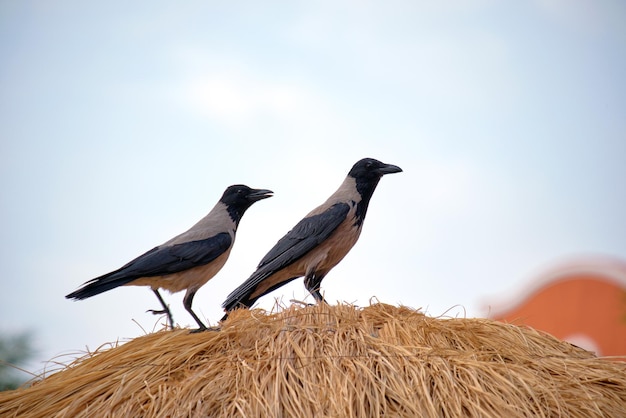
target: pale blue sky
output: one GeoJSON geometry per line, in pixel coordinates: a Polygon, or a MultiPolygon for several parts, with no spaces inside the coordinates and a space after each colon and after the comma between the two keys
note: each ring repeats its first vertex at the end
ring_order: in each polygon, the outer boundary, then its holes
{"type": "MultiPolygon", "coordinates": [[[[454,306],[450,315],[482,316],[484,300],[514,291],[545,268],[577,255],[600,254],[626,258],[626,6],[622,1],[566,0],[446,2],[399,1],[383,2],[152,2],[0,1],[0,147],[1,227],[4,246],[0,256],[0,330],[34,330],[39,351],[33,370],[55,355],[134,337],[154,328],[157,318],[143,312],[159,306],[146,288],[120,288],[78,303],[63,298],[86,280],[114,269],[192,225],[211,208],[228,185],[239,183],[275,190],[275,197],[252,206],[244,218],[227,267],[198,293],[193,307],[211,325],[221,317],[220,302],[247,277],[264,254],[290,227],[337,188],[354,162],[368,156],[401,166],[405,172],[383,178],[373,198],[361,239],[350,254],[322,283],[328,300],[368,304],[371,296],[390,304],[404,304],[438,316],[454,306]]],[[[258,306],[271,309],[275,298],[310,300],[300,279],[261,300],[258,306]]],[[[179,325],[194,326],[178,295],[166,295],[179,325]]]]}

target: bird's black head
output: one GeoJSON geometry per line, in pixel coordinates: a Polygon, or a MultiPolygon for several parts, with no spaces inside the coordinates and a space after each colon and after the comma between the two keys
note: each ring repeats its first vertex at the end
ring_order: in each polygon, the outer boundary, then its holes
{"type": "Polygon", "coordinates": [[[270,197],[274,194],[271,190],[263,189],[253,189],[245,185],[232,185],[226,189],[220,200],[227,208],[229,214],[235,223],[238,223],[245,212],[251,205],[257,201],[270,197]]]}
{"type": "Polygon", "coordinates": [[[402,172],[401,168],[394,165],[382,163],[382,162],[372,158],[364,158],[354,164],[348,175],[356,179],[357,184],[374,183],[374,188],[383,175],[393,173],[402,172]]]}
{"type": "Polygon", "coordinates": [[[369,202],[380,179],[386,174],[402,172],[401,168],[397,166],[383,163],[375,159],[369,158],[365,158],[355,163],[347,176],[354,178],[357,190],[361,197],[361,201],[357,204],[356,223],[361,224],[365,217],[369,202]]]}

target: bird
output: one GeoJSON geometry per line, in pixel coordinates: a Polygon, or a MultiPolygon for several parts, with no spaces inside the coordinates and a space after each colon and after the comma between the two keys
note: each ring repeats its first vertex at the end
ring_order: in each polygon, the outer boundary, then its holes
{"type": "Polygon", "coordinates": [[[231,311],[238,308],[250,308],[259,298],[297,278],[304,276],[304,286],[318,303],[325,302],[320,290],[321,282],[331,269],[341,261],[356,243],[360,234],[371,197],[381,178],[387,174],[402,172],[401,168],[395,165],[383,163],[373,158],[364,158],[355,163],[338,189],[321,205],[311,211],[271,248],[261,261],[252,275],[243,283],[228,295],[222,306],[226,313],[221,321],[225,320],[231,311]]]}
{"type": "Polygon", "coordinates": [[[239,184],[227,187],[218,202],[208,214],[188,230],[139,256],[118,269],[85,282],[79,289],[65,296],[69,299],[82,300],[124,285],[149,286],[155,294],[163,308],[162,310],[148,310],[154,314],[166,314],[170,327],[174,327],[172,314],[158,290],[163,289],[173,293],[187,289],[183,301],[184,307],[197,323],[199,328],[191,332],[200,332],[208,329],[192,309],[193,298],[200,287],[216,275],[225,264],[233,246],[238,225],[245,212],[254,202],[273,196],[273,191],[266,189],[255,189],[239,184]]]}

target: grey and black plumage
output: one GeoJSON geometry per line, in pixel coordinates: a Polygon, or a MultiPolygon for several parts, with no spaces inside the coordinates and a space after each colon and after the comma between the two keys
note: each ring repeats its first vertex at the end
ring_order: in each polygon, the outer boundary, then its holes
{"type": "Polygon", "coordinates": [[[169,323],[173,328],[173,320],[169,309],[158,291],[161,287],[172,293],[187,289],[183,302],[185,308],[199,325],[198,332],[207,329],[192,309],[192,301],[198,289],[217,274],[227,261],[234,242],[238,225],[246,210],[257,201],[272,196],[272,191],[265,189],[253,189],[244,185],[234,185],[227,188],[219,201],[207,215],[185,232],[152,249],[116,270],[88,281],[79,289],[67,295],[66,298],[80,300],[90,297],[123,285],[150,286],[164,308],[150,311],[156,314],[167,314],[169,323]]]}
{"type": "Polygon", "coordinates": [[[230,311],[237,308],[249,308],[262,296],[295,279],[304,276],[304,283],[306,288],[318,302],[323,301],[320,284],[329,271],[341,261],[358,240],[369,203],[375,189],[383,175],[403,171],[399,167],[366,157],[354,164],[348,175],[336,192],[329,197],[324,203],[312,211],[282,238],[276,244],[264,257],[253,274],[227,297],[222,306],[226,312],[225,319],[230,311]]]}

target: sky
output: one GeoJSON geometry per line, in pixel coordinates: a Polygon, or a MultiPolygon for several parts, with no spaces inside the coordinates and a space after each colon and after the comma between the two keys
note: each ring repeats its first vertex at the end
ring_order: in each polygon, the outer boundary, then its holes
{"type": "MultiPolygon", "coordinates": [[[[145,2],[0,1],[0,228],[3,245],[0,255],[0,333],[31,332],[36,353],[27,370],[49,370],[108,343],[120,342],[161,329],[164,319],[145,312],[160,306],[148,288],[122,287],[77,303],[63,298],[87,280],[113,270],[190,227],[213,207],[227,186],[240,183],[275,191],[275,196],[255,204],[244,216],[228,264],[195,296],[194,309],[206,323],[216,326],[224,298],[250,275],[262,257],[295,223],[334,192],[355,162],[367,156],[400,166],[404,172],[383,177],[373,197],[359,242],[321,284],[327,300],[365,306],[375,301],[413,307],[433,316],[489,316],[489,304],[513,293],[550,266],[589,255],[626,259],[626,4],[620,0],[448,1],[145,2]]],[[[262,298],[256,306],[267,310],[294,300],[313,302],[299,279],[262,298]]],[[[182,306],[182,294],[163,293],[181,327],[196,326],[182,306]]]]}

